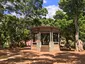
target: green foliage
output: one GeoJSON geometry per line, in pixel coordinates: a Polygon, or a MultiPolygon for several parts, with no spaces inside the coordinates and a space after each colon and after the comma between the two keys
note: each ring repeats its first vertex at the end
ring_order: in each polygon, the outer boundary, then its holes
{"type": "MultiPolygon", "coordinates": [[[[0,3],[0,12],[3,13],[5,12],[3,11],[8,11],[9,13],[13,12],[17,12],[16,13],[21,15],[23,14],[25,17],[29,17],[32,16],[30,17],[39,16],[37,15],[41,13],[38,11],[42,9],[43,0],[1,0],[0,3]]],[[[46,12],[43,10],[42,10],[42,11],[46,12]]]]}
{"type": "Polygon", "coordinates": [[[54,19],[63,19],[65,17],[65,13],[64,15],[63,11],[58,11],[60,10],[56,11],[55,15],[56,14],[54,17],[54,19]]]}
{"type": "Polygon", "coordinates": [[[85,43],[85,28],[84,30],[85,26],[85,16],[81,15],[80,19],[79,17],[79,21],[80,33],[80,39],[84,41],[85,43]]]}
{"type": "Polygon", "coordinates": [[[69,15],[71,15],[71,17],[76,15],[80,15],[81,11],[82,13],[85,5],[85,0],[60,0],[60,1],[59,5],[62,10],[63,8],[63,11],[67,13],[69,15]]]}
{"type": "Polygon", "coordinates": [[[42,16],[46,16],[46,15],[48,12],[46,8],[42,8],[41,10],[38,10],[38,14],[42,16]]]}
{"type": "Polygon", "coordinates": [[[79,38],[79,24],[78,26],[79,18],[81,13],[84,12],[85,4],[85,0],[60,0],[60,1],[59,5],[62,10],[63,8],[64,13],[65,11],[67,15],[68,13],[68,17],[69,15],[71,19],[72,18],[74,22],[75,30],[75,42],[76,40],[76,43],[79,38]]]}
{"type": "Polygon", "coordinates": [[[2,47],[7,47],[11,46],[20,45],[20,43],[22,40],[26,41],[26,40],[31,38],[30,32],[30,28],[34,26],[39,26],[41,25],[41,21],[39,20],[43,17],[41,16],[46,16],[47,12],[48,13],[46,9],[47,8],[42,8],[43,0],[0,0],[0,43],[1,41],[0,45],[2,45],[2,47]],[[4,11],[8,11],[9,14],[12,12],[14,12],[18,14],[26,16],[24,18],[20,18],[20,19],[16,17],[11,15],[4,15],[4,11]],[[11,4],[8,4],[9,3],[11,4]]]}
{"type": "Polygon", "coordinates": [[[41,20],[40,18],[41,26],[54,26],[54,20],[50,18],[46,19],[48,18],[42,18],[41,20]]]}
{"type": "Polygon", "coordinates": [[[6,15],[5,15],[2,20],[2,22],[0,28],[0,36],[1,42],[3,46],[4,47],[8,47],[8,45],[15,44],[13,43],[20,42],[22,40],[24,40],[27,36],[28,38],[28,36],[30,32],[25,25],[25,23],[24,23],[14,16],[6,15]]]}
{"type": "Polygon", "coordinates": [[[62,11],[56,11],[56,15],[54,16],[55,20],[55,24],[54,22],[55,26],[56,26],[60,28],[61,32],[61,36],[69,40],[74,40],[74,31],[75,33],[74,28],[73,21],[70,19],[69,18],[67,14],[62,11]],[[69,33],[69,31],[70,31],[70,32],[69,33]]]}

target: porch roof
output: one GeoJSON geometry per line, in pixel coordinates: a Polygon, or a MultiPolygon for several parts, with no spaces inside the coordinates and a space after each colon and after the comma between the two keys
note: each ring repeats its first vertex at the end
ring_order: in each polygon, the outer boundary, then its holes
{"type": "Polygon", "coordinates": [[[33,27],[32,29],[32,33],[36,33],[40,32],[43,33],[52,32],[59,33],[60,31],[60,29],[56,27],[50,26],[39,26],[37,27],[33,27]]]}

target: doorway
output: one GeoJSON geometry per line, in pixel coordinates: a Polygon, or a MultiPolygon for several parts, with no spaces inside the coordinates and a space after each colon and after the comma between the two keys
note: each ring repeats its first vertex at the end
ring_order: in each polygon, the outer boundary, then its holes
{"type": "Polygon", "coordinates": [[[49,45],[50,39],[50,33],[41,33],[41,41],[42,45],[49,45]]]}

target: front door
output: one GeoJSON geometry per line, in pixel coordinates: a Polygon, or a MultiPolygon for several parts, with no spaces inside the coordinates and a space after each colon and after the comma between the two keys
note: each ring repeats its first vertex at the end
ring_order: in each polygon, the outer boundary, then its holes
{"type": "Polygon", "coordinates": [[[42,45],[49,45],[50,39],[50,33],[41,33],[41,41],[42,45]]]}

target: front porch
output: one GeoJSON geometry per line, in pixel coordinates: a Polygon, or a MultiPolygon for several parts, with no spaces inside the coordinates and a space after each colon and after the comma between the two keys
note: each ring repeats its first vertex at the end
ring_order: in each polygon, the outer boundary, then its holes
{"type": "MultiPolygon", "coordinates": [[[[42,45],[41,47],[41,51],[39,52],[49,52],[49,45],[42,45]]],[[[50,52],[60,51],[59,44],[54,44],[54,47],[52,51],[50,52]]],[[[30,50],[38,51],[35,43],[33,46],[32,44],[32,49],[30,50]]]]}
{"type": "MultiPolygon", "coordinates": [[[[48,50],[49,51],[53,51],[55,47],[55,44],[58,44],[60,41],[60,33],[59,29],[55,27],[45,26],[39,26],[41,27],[36,27],[32,28],[33,39],[33,43],[34,43],[36,47],[39,47],[37,49],[40,51],[48,50]],[[41,42],[36,42],[36,40],[39,40],[41,42]]],[[[55,48],[58,49],[60,48],[55,48]]],[[[58,45],[57,47],[59,47],[58,45]]]]}

